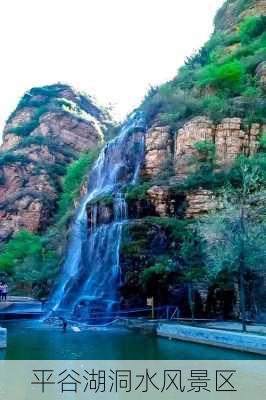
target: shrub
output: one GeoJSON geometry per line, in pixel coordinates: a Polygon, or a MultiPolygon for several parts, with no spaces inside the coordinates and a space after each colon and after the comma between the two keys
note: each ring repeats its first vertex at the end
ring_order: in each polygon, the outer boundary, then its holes
{"type": "Polygon", "coordinates": [[[223,64],[224,65],[211,64],[203,68],[199,75],[199,83],[198,81],[199,86],[205,86],[209,85],[221,90],[227,89],[229,91],[236,91],[239,89],[240,85],[244,78],[245,70],[243,64],[237,61],[234,61],[223,64]]]}
{"type": "Polygon", "coordinates": [[[171,267],[171,260],[169,259],[164,262],[158,262],[153,265],[149,267],[144,269],[140,274],[140,282],[143,288],[152,294],[152,293],[156,288],[166,284],[166,282],[168,279],[170,273],[172,272],[171,267]]]}
{"type": "Polygon", "coordinates": [[[187,226],[191,223],[187,220],[181,220],[176,218],[166,217],[147,217],[145,218],[144,219],[145,223],[156,225],[165,230],[169,236],[170,239],[179,242],[184,237],[186,230],[187,226]]]}
{"type": "Polygon", "coordinates": [[[243,60],[243,62],[245,66],[247,72],[251,74],[254,74],[258,65],[266,59],[266,48],[261,48],[254,54],[250,55],[243,60]]]}
{"type": "Polygon", "coordinates": [[[215,51],[220,48],[224,47],[226,40],[228,40],[225,34],[221,32],[216,32],[216,33],[212,35],[210,39],[200,50],[190,57],[187,58],[185,62],[186,65],[194,67],[194,68],[198,66],[203,66],[209,63],[212,57],[212,53],[215,49],[215,51]]]}
{"type": "Polygon", "coordinates": [[[198,64],[193,64],[191,63],[196,63],[196,61],[196,60],[187,61],[187,63],[190,63],[184,66],[179,69],[178,74],[174,81],[178,88],[182,90],[189,90],[193,88],[195,84],[196,78],[196,70],[195,66],[198,64]]]}
{"type": "Polygon", "coordinates": [[[38,119],[34,119],[22,125],[10,128],[9,133],[12,133],[18,136],[26,136],[30,134],[34,129],[36,129],[39,123],[39,121],[38,119]]]}
{"type": "Polygon", "coordinates": [[[41,253],[42,249],[42,245],[41,240],[39,236],[25,230],[22,230],[13,237],[8,243],[4,245],[0,257],[0,269],[9,272],[13,269],[16,264],[24,260],[26,257],[36,255],[41,253]]]}
{"type": "Polygon", "coordinates": [[[138,240],[132,240],[128,243],[123,243],[120,250],[121,254],[125,255],[123,256],[128,256],[135,257],[140,255],[144,253],[148,245],[148,244],[146,239],[140,239],[138,240]]]}
{"type": "Polygon", "coordinates": [[[239,32],[235,32],[231,34],[230,34],[225,37],[225,44],[226,46],[230,46],[240,42],[240,37],[239,32]]]}
{"type": "Polygon", "coordinates": [[[244,21],[240,24],[239,33],[240,39],[242,43],[249,43],[251,40],[265,32],[266,28],[266,16],[249,16],[251,17],[246,17],[244,21]]]}
{"type": "Polygon", "coordinates": [[[107,194],[102,194],[93,198],[88,204],[91,205],[91,206],[96,204],[99,203],[102,205],[109,206],[113,205],[114,201],[114,197],[113,197],[112,193],[105,193],[107,194]]]}
{"type": "Polygon", "coordinates": [[[59,84],[49,85],[41,87],[32,88],[30,92],[31,95],[34,96],[40,95],[50,97],[55,97],[59,95],[63,90],[69,89],[69,86],[67,85],[62,84],[58,83],[59,84]]]}
{"type": "Polygon", "coordinates": [[[56,219],[59,220],[65,216],[69,210],[73,205],[74,200],[77,196],[82,184],[84,180],[87,176],[89,169],[91,168],[99,153],[100,149],[94,149],[82,155],[79,159],[75,161],[67,167],[67,171],[65,176],[63,179],[63,191],[60,197],[58,204],[58,210],[57,214],[56,219]]]}
{"type": "Polygon", "coordinates": [[[262,137],[262,146],[259,152],[252,157],[247,157],[242,155],[237,158],[234,163],[231,169],[228,173],[227,180],[231,185],[232,187],[237,188],[243,186],[243,171],[245,171],[246,176],[255,177],[254,179],[251,179],[249,190],[253,192],[260,190],[265,190],[266,184],[266,153],[264,150],[264,146],[263,144],[264,140],[262,137]]]}
{"type": "Polygon", "coordinates": [[[199,141],[194,143],[194,148],[198,151],[199,155],[200,162],[202,163],[202,162],[210,164],[212,167],[213,165],[215,160],[216,154],[216,149],[215,144],[211,141],[207,140],[205,141],[199,141]]]}
{"type": "Polygon", "coordinates": [[[230,104],[226,98],[221,96],[213,95],[208,95],[210,96],[206,96],[203,100],[203,107],[204,113],[206,113],[215,123],[219,122],[224,118],[229,116],[230,112],[230,104]]]}
{"type": "Polygon", "coordinates": [[[259,146],[259,151],[261,151],[265,153],[266,153],[266,131],[264,131],[260,139],[259,146]]]}
{"type": "Polygon", "coordinates": [[[43,136],[35,135],[37,136],[30,136],[25,138],[14,146],[12,149],[12,150],[16,150],[22,148],[27,147],[31,145],[47,145],[49,144],[49,140],[47,137],[43,136]]]}
{"type": "Polygon", "coordinates": [[[147,197],[147,192],[151,185],[151,184],[146,182],[144,183],[127,187],[125,194],[126,194],[126,198],[128,201],[133,200],[145,200],[147,197]]]}
{"type": "Polygon", "coordinates": [[[25,156],[22,154],[16,154],[9,152],[5,152],[7,153],[3,153],[0,157],[0,166],[8,165],[11,164],[16,163],[20,163],[25,164],[29,162],[29,159],[25,156]]]}

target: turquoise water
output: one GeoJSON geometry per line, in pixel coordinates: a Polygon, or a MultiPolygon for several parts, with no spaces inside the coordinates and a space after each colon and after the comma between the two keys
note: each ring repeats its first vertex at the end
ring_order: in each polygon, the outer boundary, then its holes
{"type": "Polygon", "coordinates": [[[197,359],[207,359],[211,360],[216,359],[263,359],[263,357],[224,349],[178,341],[152,336],[144,335],[121,329],[105,329],[84,331],[76,333],[69,329],[64,333],[61,329],[49,326],[40,322],[15,320],[15,321],[1,322],[1,326],[8,328],[8,344],[6,349],[0,351],[0,359],[48,359],[52,360],[57,359],[99,359],[136,359],[178,359],[182,360],[197,359]]]}

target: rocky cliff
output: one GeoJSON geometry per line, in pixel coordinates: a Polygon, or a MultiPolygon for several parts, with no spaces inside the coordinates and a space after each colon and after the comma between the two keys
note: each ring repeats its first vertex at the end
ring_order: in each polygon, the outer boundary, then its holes
{"type": "Polygon", "coordinates": [[[225,31],[229,32],[234,30],[241,19],[242,19],[248,16],[266,15],[266,5],[264,0],[227,0],[218,12],[215,19],[215,27],[217,31],[225,31]]]}
{"type": "MultiPolygon", "coordinates": [[[[134,189],[129,188],[126,193],[129,207],[129,216],[132,220],[128,227],[124,227],[124,238],[121,249],[121,264],[124,283],[121,289],[122,304],[126,307],[132,304],[145,305],[145,294],[154,295],[158,303],[176,304],[177,298],[182,315],[189,315],[187,286],[183,284],[177,285],[173,282],[182,282],[182,269],[186,266],[182,253],[185,247],[192,243],[194,220],[220,207],[219,198],[220,192],[227,185],[237,185],[233,171],[240,157],[256,161],[257,152],[261,150],[261,140],[266,130],[265,71],[266,50],[265,46],[266,22],[266,0],[254,1],[228,0],[217,14],[214,33],[208,43],[197,53],[188,59],[175,78],[161,87],[152,89],[144,101],[141,108],[146,112],[149,126],[145,136],[145,148],[143,165],[139,187],[134,189]]],[[[208,310],[212,289],[207,284],[197,283],[196,315],[208,310]]],[[[234,306],[235,290],[232,282],[231,287],[220,300],[225,308],[221,311],[213,305],[215,310],[231,316],[237,312],[234,306]]],[[[196,241],[189,253],[196,253],[197,264],[201,263],[201,254],[196,241]]]]}
{"type": "Polygon", "coordinates": [[[90,98],[76,92],[70,86],[59,84],[32,89],[24,95],[15,111],[9,117],[4,130],[0,156],[0,241],[6,240],[15,232],[25,229],[34,232],[39,232],[45,230],[55,212],[58,195],[61,189],[61,178],[64,174],[67,166],[82,153],[99,146],[104,141],[104,133],[108,117],[103,111],[98,108],[90,98]]]}
{"type": "MultiPolygon", "coordinates": [[[[240,157],[250,160],[264,170],[266,163],[258,163],[260,156],[264,160],[266,145],[262,140],[266,127],[266,110],[265,89],[266,75],[265,62],[266,56],[265,37],[266,33],[265,0],[228,0],[217,14],[214,33],[209,41],[196,53],[189,57],[174,79],[150,91],[138,110],[146,116],[147,128],[144,139],[144,154],[138,182],[123,188],[121,196],[125,196],[128,208],[128,223],[124,224],[120,252],[121,281],[120,290],[122,307],[146,305],[146,296],[155,296],[158,304],[174,304],[178,301],[184,315],[190,315],[188,303],[188,277],[184,284],[185,256],[193,258],[193,266],[203,266],[202,250],[195,232],[195,227],[199,217],[219,208],[219,194],[228,184],[238,189],[239,177],[234,171],[240,157]]],[[[60,187],[60,176],[64,175],[66,166],[78,157],[80,153],[97,147],[102,141],[108,117],[88,99],[64,85],[54,85],[49,87],[35,88],[25,95],[8,121],[4,132],[0,165],[0,239],[5,240],[14,233],[24,228],[30,231],[39,232],[45,229],[55,211],[60,187]]],[[[89,232],[93,225],[109,224],[115,219],[114,193],[108,193],[87,206],[89,232]]],[[[202,315],[210,289],[206,280],[196,285],[197,306],[196,315],[202,315]]],[[[129,167],[122,164],[114,149],[110,165],[120,164],[121,175],[131,172],[129,167]]],[[[235,285],[230,282],[230,290],[224,294],[229,302],[227,317],[231,312],[235,285]]],[[[132,155],[142,147],[135,141],[132,145],[132,155]]],[[[47,240],[49,251],[50,236],[47,240]]],[[[226,300],[216,300],[220,304],[226,300]]],[[[44,264],[46,270],[47,262],[46,258],[44,264]]]]}

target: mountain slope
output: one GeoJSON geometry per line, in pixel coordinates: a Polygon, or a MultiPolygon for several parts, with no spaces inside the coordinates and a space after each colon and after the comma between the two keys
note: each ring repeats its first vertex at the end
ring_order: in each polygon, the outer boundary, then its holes
{"type": "Polygon", "coordinates": [[[57,199],[61,189],[61,178],[66,172],[67,165],[79,157],[81,153],[95,149],[104,142],[104,133],[108,119],[108,115],[94,104],[92,100],[75,92],[70,86],[59,84],[32,89],[23,96],[16,109],[9,118],[4,130],[0,156],[0,175],[1,179],[0,192],[0,240],[6,240],[15,232],[25,229],[34,232],[45,231],[56,209],[57,199]]]}
{"type": "MultiPolygon", "coordinates": [[[[124,284],[121,288],[121,301],[124,306],[145,305],[146,296],[154,296],[157,304],[179,304],[181,315],[191,316],[189,293],[194,277],[196,315],[200,316],[211,307],[213,315],[239,316],[238,290],[233,272],[222,271],[216,282],[209,279],[205,263],[206,243],[202,244],[197,232],[197,218],[217,209],[220,205],[220,196],[230,188],[229,197],[241,189],[241,166],[244,162],[246,171],[257,171],[257,185],[253,196],[265,202],[266,160],[265,154],[266,112],[266,1],[256,1],[228,0],[217,14],[214,33],[208,42],[195,54],[188,58],[174,79],[150,91],[140,108],[146,114],[149,128],[145,137],[145,154],[140,184],[126,192],[132,224],[125,231],[121,251],[121,264],[124,284]],[[216,302],[213,293],[214,288],[221,298],[216,302]]],[[[263,294],[266,287],[265,274],[262,270],[250,285],[254,284],[257,307],[262,311],[265,307],[263,294]]],[[[262,202],[259,210],[254,211],[255,219],[261,221],[262,202]]]]}

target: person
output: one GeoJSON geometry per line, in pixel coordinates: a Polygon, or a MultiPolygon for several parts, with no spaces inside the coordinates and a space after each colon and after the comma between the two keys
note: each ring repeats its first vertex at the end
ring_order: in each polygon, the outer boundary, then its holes
{"type": "Polygon", "coordinates": [[[0,282],[0,301],[2,301],[3,285],[3,284],[4,283],[0,282]]]}
{"type": "Polygon", "coordinates": [[[60,318],[62,322],[62,326],[63,332],[66,332],[68,323],[66,322],[68,321],[63,318],[60,318]]]}
{"type": "Polygon", "coordinates": [[[4,283],[2,286],[2,301],[6,301],[7,299],[8,287],[7,283],[4,283]]]}

